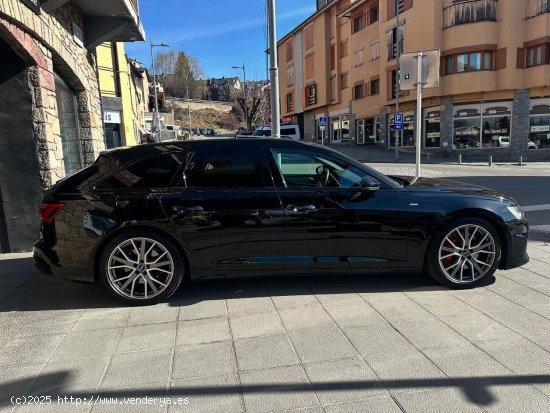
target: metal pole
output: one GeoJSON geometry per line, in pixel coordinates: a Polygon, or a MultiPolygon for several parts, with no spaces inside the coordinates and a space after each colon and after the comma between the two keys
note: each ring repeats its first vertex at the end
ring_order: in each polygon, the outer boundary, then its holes
{"type": "Polygon", "coordinates": [[[421,152],[422,122],[420,121],[421,117],[422,109],[422,100],[423,78],[423,65],[424,53],[419,51],[418,56],[418,68],[417,91],[417,103],[416,126],[416,177],[420,179],[421,171],[421,152]]]}
{"type": "Polygon", "coordinates": [[[271,96],[271,107],[272,129],[272,135],[276,138],[280,138],[280,110],[279,87],[279,80],[277,51],[276,24],[276,19],[275,0],[267,0],[268,4],[269,18],[270,66],[271,96]]]}
{"type": "MultiPolygon", "coordinates": [[[[396,40],[397,47],[396,60],[396,113],[400,113],[400,69],[401,47],[400,41],[401,37],[400,16],[399,4],[400,3],[396,2],[396,15],[397,19],[396,40]]],[[[399,155],[400,131],[396,129],[394,123],[395,143],[395,160],[398,161],[399,159],[399,155]]]]}
{"type": "MultiPolygon", "coordinates": [[[[156,77],[155,64],[153,52],[154,47],[153,44],[152,38],[150,38],[150,44],[152,64],[153,76],[154,85],[155,107],[156,124],[157,130],[159,135],[157,140],[160,142],[160,136],[161,124],[159,111],[158,98],[157,84],[156,77]]],[[[152,123],[155,124],[155,122],[152,123]]]]}
{"type": "Polygon", "coordinates": [[[188,108],[189,126],[189,135],[191,138],[192,134],[192,121],[191,114],[190,101],[189,86],[188,84],[186,88],[187,90],[188,104],[188,108]]]}

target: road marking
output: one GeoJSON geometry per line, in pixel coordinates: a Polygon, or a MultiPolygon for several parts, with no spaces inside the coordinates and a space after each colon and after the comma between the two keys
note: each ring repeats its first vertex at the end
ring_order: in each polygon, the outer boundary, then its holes
{"type": "Polygon", "coordinates": [[[522,207],[523,211],[526,212],[541,211],[546,210],[550,210],[550,204],[546,204],[544,205],[540,205],[526,206],[522,207]]]}

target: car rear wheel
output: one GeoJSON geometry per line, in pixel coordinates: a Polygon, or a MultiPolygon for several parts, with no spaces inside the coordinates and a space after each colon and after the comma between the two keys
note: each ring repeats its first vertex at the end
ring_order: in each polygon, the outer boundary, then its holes
{"type": "Polygon", "coordinates": [[[106,245],[101,258],[100,273],[103,284],[110,293],[123,302],[136,305],[147,305],[161,301],[171,296],[181,284],[185,274],[185,264],[181,253],[172,241],[168,238],[156,233],[145,231],[131,231],[117,236],[106,245]]]}
{"type": "Polygon", "coordinates": [[[426,270],[432,277],[444,285],[459,289],[472,288],[483,284],[485,280],[493,275],[498,267],[501,256],[501,246],[499,236],[491,225],[483,219],[459,219],[441,229],[433,239],[426,258],[426,270]]]}

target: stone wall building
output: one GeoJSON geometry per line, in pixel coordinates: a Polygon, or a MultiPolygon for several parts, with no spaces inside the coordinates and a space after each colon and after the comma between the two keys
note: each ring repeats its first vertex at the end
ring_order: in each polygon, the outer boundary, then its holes
{"type": "Polygon", "coordinates": [[[42,191],[60,179],[93,163],[99,152],[105,148],[95,49],[103,41],[136,41],[145,39],[140,21],[137,0],[0,0],[0,222],[0,252],[31,250],[33,239],[38,236],[39,217],[38,212],[42,191]]]}

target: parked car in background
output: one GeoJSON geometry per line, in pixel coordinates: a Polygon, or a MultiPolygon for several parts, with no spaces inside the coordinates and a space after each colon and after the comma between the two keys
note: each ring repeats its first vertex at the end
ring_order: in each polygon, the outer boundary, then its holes
{"type": "Polygon", "coordinates": [[[41,224],[40,239],[34,244],[34,259],[41,272],[66,280],[101,283],[113,296],[129,304],[148,304],[164,300],[176,291],[183,282],[215,278],[290,275],[405,273],[424,271],[440,283],[453,288],[469,288],[481,285],[498,269],[511,269],[527,263],[528,224],[520,207],[512,198],[492,190],[454,181],[384,175],[350,158],[329,149],[284,139],[213,139],[145,145],[102,153],[93,165],[58,183],[44,193],[40,210],[41,224]]]}
{"type": "MultiPolygon", "coordinates": [[[[293,140],[298,141],[302,140],[302,135],[300,130],[299,125],[291,124],[281,124],[281,135],[288,136],[292,138],[293,140]]],[[[271,126],[262,126],[258,128],[252,135],[258,137],[269,137],[273,135],[271,126]]]]}

